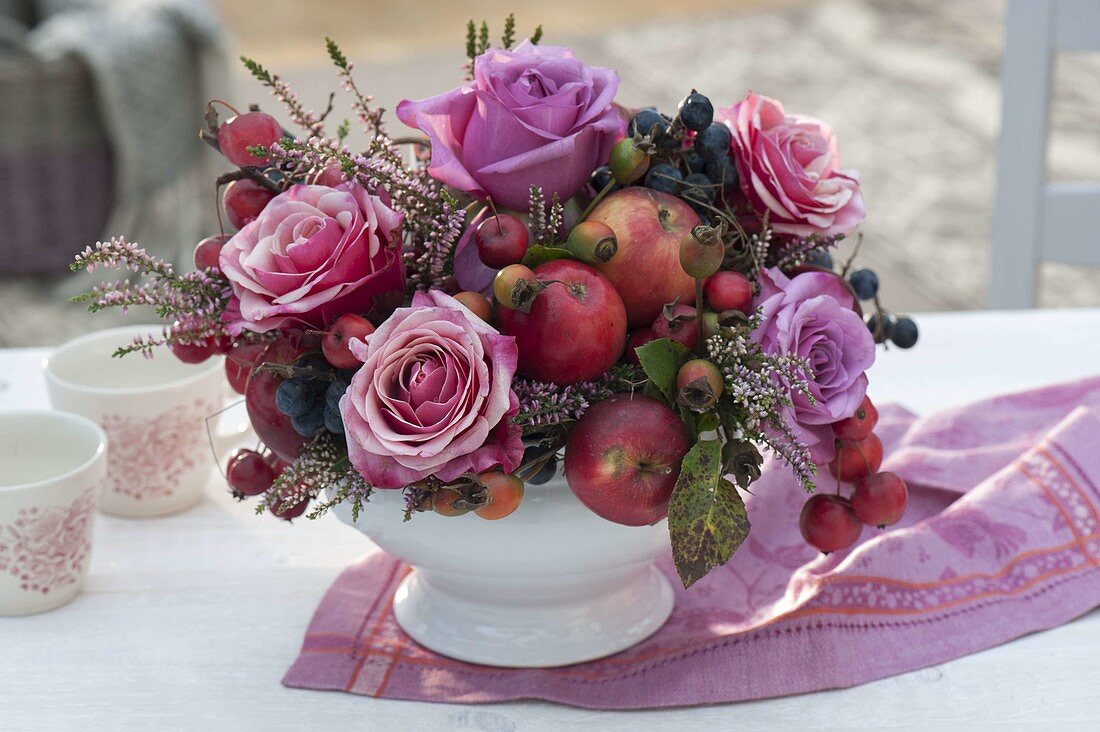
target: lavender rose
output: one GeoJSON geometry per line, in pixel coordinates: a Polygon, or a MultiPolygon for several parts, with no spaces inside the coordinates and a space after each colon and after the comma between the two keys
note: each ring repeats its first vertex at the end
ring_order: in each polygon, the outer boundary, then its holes
{"type": "Polygon", "coordinates": [[[431,138],[430,174],[438,180],[481,199],[491,197],[498,205],[524,211],[529,209],[529,190],[532,185],[542,186],[547,201],[556,195],[564,202],[579,191],[595,168],[607,161],[612,146],[624,134],[624,121],[611,105],[620,81],[611,69],[589,67],[574,58],[569,48],[540,46],[525,41],[513,50],[489,49],[474,61],[474,79],[447,93],[419,101],[403,100],[396,109],[401,121],[426,133],[431,138]]]}
{"type": "Polygon", "coordinates": [[[797,436],[809,446],[814,461],[820,464],[830,461],[835,453],[830,425],[855,413],[866,392],[867,380],[865,372],[874,362],[875,348],[872,336],[860,317],[852,308],[854,298],[841,279],[834,274],[823,272],[805,272],[789,278],[776,268],[760,272],[760,292],[754,304],[763,310],[763,322],[754,335],[764,351],[776,355],[792,353],[806,359],[811,369],[809,389],[814,398],[813,404],[801,393],[791,394],[794,405],[786,415],[797,436]]]}
{"type": "Polygon", "coordinates": [[[786,114],[778,101],[750,92],[746,98],[732,107],[718,111],[716,117],[732,129],[732,149],[743,192],[754,210],[761,215],[768,213],[773,230],[778,233],[806,236],[814,233],[832,235],[850,232],[864,219],[865,212],[858,176],[854,171],[840,170],[837,142],[830,127],[818,120],[806,116],[786,114]]]}
{"type": "Polygon", "coordinates": [[[358,184],[346,183],[332,187],[317,185],[296,185],[271,200],[256,219],[244,227],[223,246],[218,265],[230,281],[234,294],[228,331],[237,336],[242,330],[266,331],[294,324],[321,327],[347,312],[366,313],[380,297],[403,290],[404,276],[400,250],[403,215],[388,206],[388,196],[371,194],[358,184]]]}
{"type": "Polygon", "coordinates": [[[498,465],[510,472],[519,466],[523,452],[520,429],[511,421],[518,411],[518,400],[510,388],[519,352],[513,338],[498,333],[450,296],[435,290],[414,295],[412,307],[399,309],[363,342],[353,338],[351,350],[364,363],[340,402],[351,463],[376,488],[400,488],[433,474],[444,481],[453,481],[465,473],[485,471],[498,465]]]}

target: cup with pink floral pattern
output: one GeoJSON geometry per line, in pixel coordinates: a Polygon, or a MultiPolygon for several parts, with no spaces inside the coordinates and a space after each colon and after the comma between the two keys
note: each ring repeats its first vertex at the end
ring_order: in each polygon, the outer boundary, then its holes
{"type": "Polygon", "coordinates": [[[44,370],[51,403],[57,409],[77,413],[92,419],[105,430],[111,445],[107,481],[99,507],[110,514],[137,517],[161,515],[179,512],[198,503],[216,468],[207,421],[221,410],[226,389],[221,356],[196,364],[185,364],[164,350],[147,359],[139,354],[111,357],[115,350],[132,342],[136,336],[160,332],[158,326],[147,325],[109,329],[90,333],[67,342],[45,360],[44,370]]]}
{"type": "Polygon", "coordinates": [[[53,609],[70,601],[81,589],[88,569],[96,504],[106,478],[107,438],[100,426],[80,415],[42,410],[0,412],[0,615],[24,615],[53,609]]]}

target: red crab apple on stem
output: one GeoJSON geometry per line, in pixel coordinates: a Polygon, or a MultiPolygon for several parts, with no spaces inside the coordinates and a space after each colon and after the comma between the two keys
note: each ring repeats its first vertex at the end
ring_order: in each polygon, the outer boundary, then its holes
{"type": "Polygon", "coordinates": [[[840,496],[822,493],[813,495],[804,505],[800,515],[800,529],[805,541],[826,554],[847,548],[857,541],[862,530],[862,525],[853,511],[849,501],[840,496]]]}
{"type": "Polygon", "coordinates": [[[685,425],[676,413],[655,399],[639,394],[620,394],[598,403],[589,408],[569,434],[564,461],[565,474],[570,488],[581,502],[602,518],[622,525],[637,526],[652,524],[666,517],[671,495],[679,474],[681,462],[690,447],[685,425]]]}
{"type": "Polygon", "coordinates": [[[630,187],[608,195],[588,216],[588,220],[604,223],[614,232],[617,249],[611,260],[593,265],[614,284],[625,305],[631,329],[650,325],[659,314],[666,303],[676,301],[688,305],[695,301],[695,280],[682,269],[680,262],[681,242],[700,221],[698,215],[683,201],[673,196],[642,187],[630,187]]]}
{"type": "Polygon", "coordinates": [[[590,266],[569,259],[560,259],[538,266],[532,274],[546,286],[535,295],[528,312],[503,307],[498,309],[497,316],[501,333],[514,337],[519,351],[518,371],[526,377],[564,385],[598,377],[614,365],[622,353],[626,342],[626,314],[622,300],[607,279],[590,266]]]}
{"type": "Polygon", "coordinates": [[[375,327],[369,320],[359,315],[347,313],[336,319],[328,330],[324,332],[321,343],[325,359],[333,366],[337,368],[356,368],[362,364],[351,352],[348,343],[353,338],[363,339],[375,331],[375,327]]]}

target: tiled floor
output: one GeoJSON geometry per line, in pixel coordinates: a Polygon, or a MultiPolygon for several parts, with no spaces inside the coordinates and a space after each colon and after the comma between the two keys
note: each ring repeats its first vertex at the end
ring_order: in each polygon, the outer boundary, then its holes
{"type": "MultiPolygon", "coordinates": [[[[570,44],[587,62],[618,68],[622,78],[620,99],[628,104],[654,103],[669,109],[693,85],[725,105],[738,100],[748,88],[782,99],[789,110],[813,114],[830,121],[838,132],[844,163],[861,171],[868,206],[863,261],[880,271],[887,306],[900,311],[980,308],[984,302],[991,207],[995,175],[994,146],[999,123],[999,69],[1002,3],[998,0],[830,0],[776,3],[691,0],[670,16],[667,4],[646,0],[538,4],[525,0],[515,4],[521,31],[539,19],[546,27],[546,41],[570,44]]],[[[307,14],[294,15],[297,2],[266,0],[264,6],[286,6],[286,13],[260,17],[246,11],[255,1],[223,0],[242,49],[282,73],[311,105],[321,106],[334,81],[319,36],[336,35],[358,64],[358,77],[389,110],[403,96],[426,97],[456,84],[462,59],[461,27],[466,16],[498,16],[491,2],[453,4],[414,28],[408,21],[444,4],[321,0],[307,14]],[[342,9],[353,5],[364,10],[347,15],[342,9]]],[[[1057,65],[1049,173],[1056,180],[1100,179],[1100,55],[1062,57],[1057,65]]],[[[0,282],[0,345],[56,342],[70,334],[107,323],[76,314],[40,282],[0,282]]],[[[1041,305],[1100,305],[1100,271],[1045,264],[1042,273],[1041,305]]],[[[233,77],[238,99],[271,102],[240,72],[233,77]]]]}

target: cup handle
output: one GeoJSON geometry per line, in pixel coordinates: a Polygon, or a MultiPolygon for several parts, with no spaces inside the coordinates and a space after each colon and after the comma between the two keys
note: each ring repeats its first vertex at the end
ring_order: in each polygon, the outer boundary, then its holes
{"type": "Polygon", "coordinates": [[[220,468],[225,465],[231,451],[258,439],[245,412],[242,399],[228,403],[223,410],[207,419],[206,426],[211,448],[220,468]]]}

